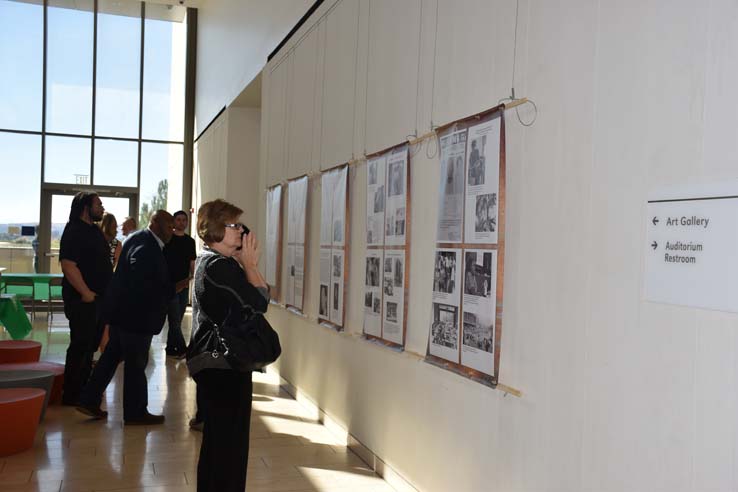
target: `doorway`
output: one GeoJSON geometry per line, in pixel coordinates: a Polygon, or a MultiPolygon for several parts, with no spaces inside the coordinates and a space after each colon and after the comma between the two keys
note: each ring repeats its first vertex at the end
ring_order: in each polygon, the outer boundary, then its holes
{"type": "MultiPolygon", "coordinates": [[[[69,217],[69,212],[74,194],[82,190],[76,189],[42,189],[39,226],[37,230],[37,237],[38,245],[35,252],[34,267],[38,273],[62,273],[59,260],[59,249],[61,237],[69,217]]],[[[138,209],[138,196],[136,191],[127,190],[94,190],[99,194],[106,212],[111,213],[115,216],[118,223],[118,238],[122,238],[119,228],[126,216],[135,216],[138,209]]]]}

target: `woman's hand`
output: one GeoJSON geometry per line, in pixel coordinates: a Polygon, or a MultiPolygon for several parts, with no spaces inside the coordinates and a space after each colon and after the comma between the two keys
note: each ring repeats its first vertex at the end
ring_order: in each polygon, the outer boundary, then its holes
{"type": "Polygon", "coordinates": [[[253,232],[252,232],[242,237],[242,247],[240,251],[238,251],[238,260],[245,269],[257,269],[261,251],[260,251],[258,242],[253,232]]]}

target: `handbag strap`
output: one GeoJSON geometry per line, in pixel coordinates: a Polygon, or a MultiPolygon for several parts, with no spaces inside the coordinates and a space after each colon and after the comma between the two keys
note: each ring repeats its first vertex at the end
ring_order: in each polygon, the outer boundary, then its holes
{"type": "MultiPolygon", "coordinates": [[[[228,285],[216,282],[210,275],[209,277],[207,270],[211,263],[218,260],[225,259],[213,253],[213,258],[203,265],[203,278],[217,288],[227,291],[235,297],[240,304],[242,309],[246,314],[246,319],[250,318],[254,315],[259,313],[239,295],[237,291],[228,285]]],[[[200,311],[206,320],[210,322],[217,329],[219,325],[209,316],[200,304],[200,311]]]]}

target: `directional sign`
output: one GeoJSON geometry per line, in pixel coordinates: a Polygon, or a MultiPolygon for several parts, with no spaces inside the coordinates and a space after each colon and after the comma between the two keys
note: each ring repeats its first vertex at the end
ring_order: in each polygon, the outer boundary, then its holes
{"type": "Polygon", "coordinates": [[[738,312],[738,185],[729,191],[722,185],[713,189],[703,187],[685,192],[681,196],[670,193],[654,196],[647,203],[646,223],[644,297],[650,301],[734,312],[738,312]]]}

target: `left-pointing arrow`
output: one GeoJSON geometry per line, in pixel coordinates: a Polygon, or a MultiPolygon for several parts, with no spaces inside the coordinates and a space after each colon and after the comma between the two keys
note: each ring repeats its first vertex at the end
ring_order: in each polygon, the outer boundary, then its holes
{"type": "Polygon", "coordinates": [[[653,217],[652,221],[653,225],[657,225],[659,221],[660,220],[656,217],[653,217]]]}
{"type": "Polygon", "coordinates": [[[651,246],[655,251],[658,246],[657,242],[655,241],[653,241],[651,245],[651,246]]]}

